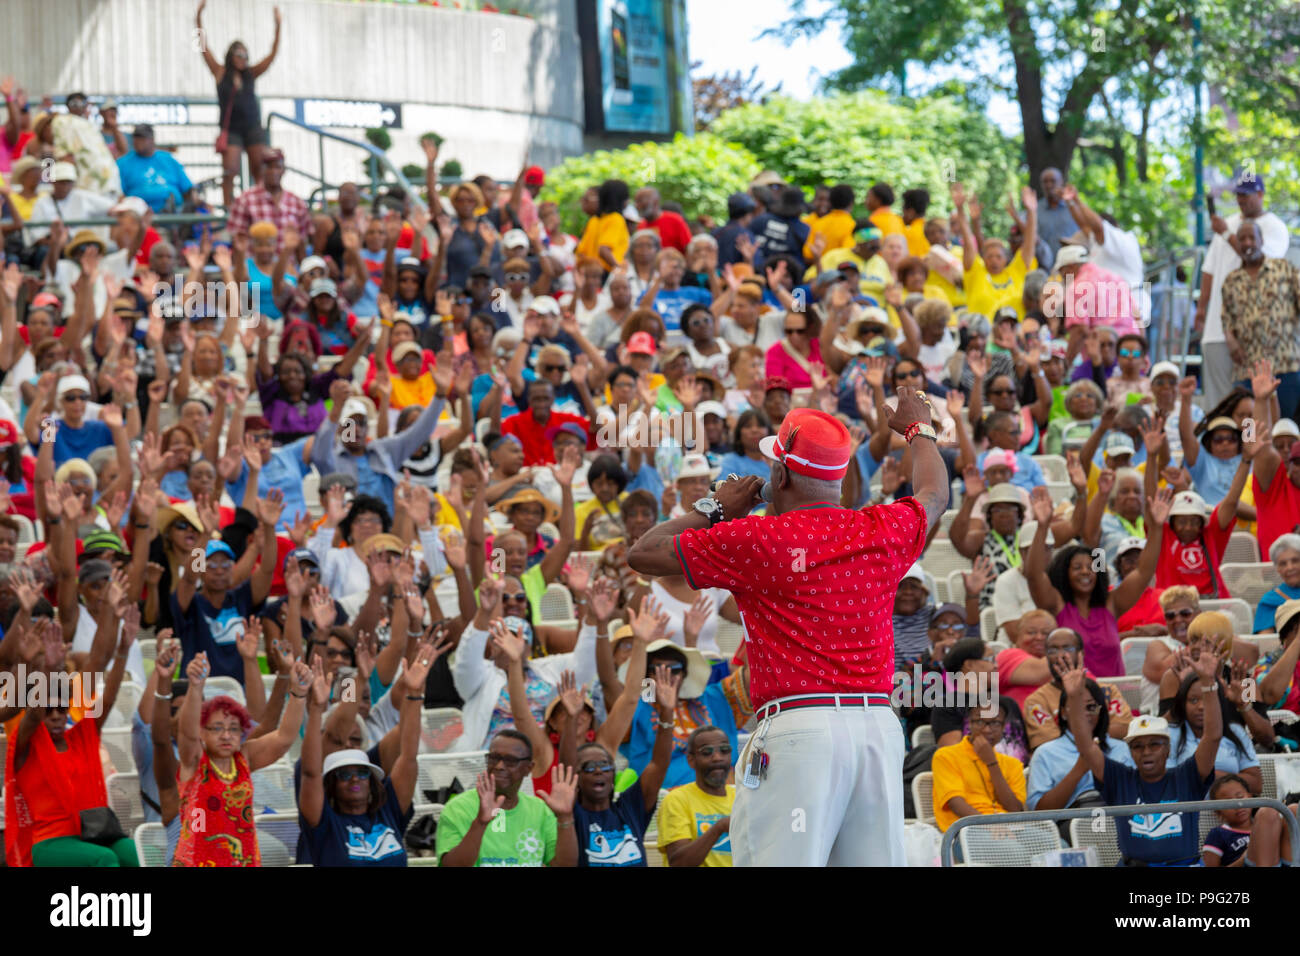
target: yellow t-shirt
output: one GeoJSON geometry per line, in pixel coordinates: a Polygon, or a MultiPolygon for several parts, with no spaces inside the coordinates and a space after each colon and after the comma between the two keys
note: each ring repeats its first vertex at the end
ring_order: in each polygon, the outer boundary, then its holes
{"type": "MultiPolygon", "coordinates": [[[[953,797],[962,797],[980,814],[992,814],[1006,812],[997,801],[988,768],[977,756],[968,738],[964,736],[959,743],[936,750],[932,759],[933,787],[933,806],[938,828],[944,832],[958,819],[957,815],[947,809],[946,805],[953,797]]],[[[1023,763],[1013,757],[994,752],[1002,774],[1016,796],[1024,804],[1027,792],[1023,763]]]]}
{"type": "Polygon", "coordinates": [[[841,248],[851,248],[854,244],[853,236],[855,220],[846,210],[833,210],[825,216],[818,217],[815,223],[810,223],[810,233],[803,250],[804,259],[813,259],[812,249],[815,238],[819,235],[825,236],[825,246],[823,252],[841,248]]]}
{"type": "MultiPolygon", "coordinates": [[[[940,292],[942,298],[946,299],[954,310],[966,306],[966,296],[964,288],[957,287],[944,276],[935,270],[931,270],[927,282],[927,290],[932,286],[940,292]]],[[[959,323],[955,312],[950,324],[954,327],[959,323]]],[[[927,298],[930,293],[926,291],[927,298]]]]}
{"type": "Polygon", "coordinates": [[[918,217],[909,224],[904,224],[903,233],[907,240],[910,255],[920,258],[925,256],[930,250],[931,244],[924,236],[925,217],[918,217]]]}
{"type": "Polygon", "coordinates": [[[10,203],[25,223],[31,219],[33,209],[38,197],[35,195],[28,197],[23,195],[15,189],[9,193],[8,199],[10,203]]]}
{"type": "MultiPolygon", "coordinates": [[[[658,832],[658,846],[661,851],[670,844],[683,840],[695,840],[722,818],[730,816],[735,798],[735,785],[728,785],[726,797],[707,794],[693,782],[671,790],[664,799],[659,813],[658,832]]],[[[732,867],[730,836],[727,832],[721,836],[701,865],[708,867],[732,867]]]]}
{"type": "Polygon", "coordinates": [[[590,550],[602,550],[624,540],[619,505],[628,494],[625,492],[604,508],[599,499],[595,497],[575,506],[575,531],[580,541],[589,516],[593,514],[598,515],[592,522],[590,534],[590,550]]]}
{"type": "Polygon", "coordinates": [[[399,374],[390,378],[391,386],[390,408],[396,410],[403,409],[413,405],[427,406],[433,399],[437,390],[431,372],[424,372],[413,381],[408,381],[399,374]]]}
{"type": "MultiPolygon", "coordinates": [[[[1021,255],[1017,252],[1003,271],[995,276],[989,274],[982,256],[977,256],[972,267],[964,272],[964,281],[967,310],[983,315],[991,321],[999,308],[1009,306],[1014,307],[1020,319],[1024,318],[1023,296],[1024,280],[1029,269],[1021,255]]],[[[1036,259],[1032,267],[1037,267],[1036,259]]]]}
{"type": "Polygon", "coordinates": [[[869,220],[882,231],[882,235],[899,234],[905,235],[905,224],[900,216],[887,207],[880,207],[869,216],[869,220]]]}
{"type": "MultiPolygon", "coordinates": [[[[875,255],[869,260],[864,260],[850,248],[840,248],[824,253],[820,261],[823,272],[832,271],[838,268],[839,264],[846,261],[852,262],[857,266],[860,276],[860,293],[871,296],[884,306],[884,289],[894,281],[886,263],[880,255],[875,255]]],[[[805,272],[804,279],[807,282],[813,281],[817,273],[815,267],[811,267],[805,272]]]]}
{"type": "Polygon", "coordinates": [[[626,221],[620,213],[614,212],[599,216],[593,216],[588,221],[576,250],[577,256],[598,259],[600,246],[609,246],[617,262],[621,263],[626,257],[630,242],[630,238],[626,221]]]}

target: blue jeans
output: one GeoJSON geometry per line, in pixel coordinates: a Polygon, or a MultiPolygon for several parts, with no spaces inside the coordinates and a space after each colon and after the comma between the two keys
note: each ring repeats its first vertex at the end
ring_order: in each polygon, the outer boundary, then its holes
{"type": "MultiPolygon", "coordinates": [[[[1295,420],[1297,407],[1300,402],[1300,371],[1277,374],[1280,383],[1277,390],[1280,413],[1282,417],[1295,420]]],[[[1247,380],[1240,380],[1234,384],[1251,391],[1251,383],[1247,380]]]]}

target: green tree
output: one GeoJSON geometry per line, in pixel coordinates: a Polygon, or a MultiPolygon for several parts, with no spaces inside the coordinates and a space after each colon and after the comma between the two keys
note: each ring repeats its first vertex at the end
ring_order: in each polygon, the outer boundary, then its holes
{"type": "Polygon", "coordinates": [[[750,181],[762,168],[747,149],[708,132],[690,137],[679,132],[671,142],[640,142],[618,151],[603,150],[569,158],[548,172],[547,181],[540,198],[557,202],[568,231],[579,235],[585,224],[579,206],[584,191],[608,179],[623,179],[632,190],[651,184],[660,191],[663,200],[680,203],[688,219],[704,216],[725,220],[727,195],[746,189],[750,181]]]}

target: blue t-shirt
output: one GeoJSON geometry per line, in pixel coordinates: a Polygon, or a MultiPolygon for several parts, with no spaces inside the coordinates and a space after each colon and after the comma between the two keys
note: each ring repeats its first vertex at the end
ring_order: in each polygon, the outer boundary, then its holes
{"type": "MultiPolygon", "coordinates": [[[[261,271],[253,257],[249,255],[247,262],[250,306],[262,315],[272,319],[281,319],[283,315],[274,302],[273,281],[271,274],[261,271]]],[[[291,285],[296,285],[297,277],[286,273],[282,280],[291,285]]]]}
{"type": "Polygon", "coordinates": [[[721,459],[720,466],[720,477],[724,479],[730,474],[734,473],[742,477],[749,476],[754,476],[766,479],[770,477],[770,463],[766,459],[760,460],[753,459],[746,455],[731,452],[721,459]]]}
{"type": "Polygon", "coordinates": [[[1258,603],[1254,621],[1253,630],[1257,632],[1274,629],[1276,610],[1286,601],[1300,598],[1300,588],[1294,588],[1283,583],[1263,596],[1258,603]]]}
{"type": "MultiPolygon", "coordinates": [[[[1028,811],[1036,810],[1042,797],[1064,779],[1073,768],[1080,756],[1072,732],[1066,731],[1059,737],[1044,743],[1033,752],[1028,768],[1027,795],[1025,806],[1028,811]]],[[[1092,774],[1088,770],[1083,775],[1065,803],[1066,808],[1072,805],[1084,792],[1097,789],[1092,774]]],[[[1112,756],[1122,748],[1111,745],[1107,756],[1112,756]]]]}
{"type": "Polygon", "coordinates": [[[374,496],[385,502],[390,514],[394,511],[394,483],[388,476],[375,471],[371,466],[367,455],[363,454],[352,456],[357,468],[357,493],[374,496]]]}
{"type": "MultiPolygon", "coordinates": [[[[303,462],[303,450],[308,438],[304,437],[274,450],[269,461],[264,465],[259,477],[258,489],[259,497],[265,497],[273,487],[283,493],[284,508],[276,528],[278,532],[285,533],[290,529],[295,520],[307,510],[302,488],[302,480],[310,471],[310,466],[303,462]]],[[[226,484],[232,501],[242,503],[248,479],[248,464],[241,461],[241,472],[235,481],[226,484]]]]}
{"type": "MultiPolygon", "coordinates": [[[[1031,492],[1036,486],[1045,486],[1046,480],[1038,463],[1029,455],[1022,452],[1016,452],[1017,470],[1009,482],[1014,486],[1031,492]]],[[[985,451],[978,456],[977,465],[982,474],[984,460],[989,452],[985,451]]]]}
{"type": "Polygon", "coordinates": [[[712,296],[707,290],[696,287],[683,287],[676,290],[662,290],[658,292],[651,307],[660,315],[668,332],[680,331],[680,318],[686,307],[693,303],[701,303],[707,306],[712,302],[712,296]]]}
{"type": "Polygon", "coordinates": [[[645,832],[653,816],[653,808],[646,808],[639,782],[634,784],[616,796],[608,809],[601,811],[593,811],[583,808],[580,801],[576,802],[573,809],[575,828],[578,844],[578,865],[597,867],[647,867],[643,840],[645,832]]]}
{"type": "Polygon", "coordinates": [[[1230,866],[1243,856],[1248,848],[1251,832],[1234,829],[1224,825],[1220,825],[1209,832],[1206,837],[1204,847],[1213,851],[1217,851],[1221,859],[1220,866],[1230,866]]]}
{"type": "Polygon", "coordinates": [[[366,267],[369,277],[361,296],[353,306],[352,311],[358,318],[369,318],[378,315],[378,296],[383,265],[386,258],[386,250],[372,252],[364,247],[358,251],[366,267]]]}
{"type": "Polygon", "coordinates": [[[231,677],[244,685],[244,665],[236,644],[237,640],[245,631],[246,619],[253,614],[257,607],[253,599],[251,583],[247,582],[227,591],[221,608],[214,608],[200,590],[196,591],[187,611],[182,612],[174,592],[168,598],[175,628],[183,649],[182,672],[197,653],[206,652],[211,669],[210,676],[231,677]]]}
{"type": "Polygon", "coordinates": [[[162,212],[170,198],[178,211],[184,200],[184,194],[189,192],[193,186],[182,165],[171,153],[157,149],[152,155],[146,158],[133,151],[128,153],[117,160],[123,194],[143,198],[154,212],[162,212]]]}
{"type": "MultiPolygon", "coordinates": [[[[59,418],[56,422],[56,435],[53,452],[56,466],[74,459],[88,460],[93,452],[102,447],[112,446],[113,442],[111,431],[107,425],[98,421],[85,421],[81,427],[75,428],[59,418]]],[[[40,451],[38,445],[32,445],[34,455],[40,451]]]]}
{"type": "Polygon", "coordinates": [[[1241,459],[1240,454],[1226,460],[1218,459],[1202,449],[1195,464],[1187,467],[1197,490],[1208,506],[1212,508],[1226,497],[1241,459]]]}
{"type": "MultiPolygon", "coordinates": [[[[713,725],[726,734],[734,755],[738,748],[738,735],[733,709],[720,683],[707,685],[703,694],[692,702],[697,708],[695,715],[697,726],[713,725]]],[[[656,731],[653,725],[658,719],[658,713],[654,706],[642,700],[637,704],[629,740],[619,748],[639,776],[649,763],[654,746],[656,731]]],[[[670,789],[695,781],[695,771],[689,766],[686,755],[686,739],[678,739],[675,734],[672,757],[661,788],[670,789]]]]}
{"type": "MultiPolygon", "coordinates": [[[[1123,856],[1155,864],[1174,865],[1191,865],[1200,860],[1198,812],[1182,814],[1154,813],[1128,818],[1116,817],[1118,841],[1123,856]]],[[[1204,799],[1214,774],[1201,778],[1195,759],[1187,760],[1167,771],[1162,780],[1149,783],[1141,780],[1136,770],[1108,757],[1105,762],[1101,793],[1107,805],[1154,804],[1204,799]]]]}
{"type": "Polygon", "coordinates": [[[317,866],[407,866],[407,856],[402,837],[413,815],[413,806],[403,811],[390,779],[386,777],[383,783],[386,800],[374,815],[341,814],[331,807],[328,797],[323,802],[320,821],[316,827],[309,827],[300,813],[299,825],[306,838],[313,863],[317,866]]]}

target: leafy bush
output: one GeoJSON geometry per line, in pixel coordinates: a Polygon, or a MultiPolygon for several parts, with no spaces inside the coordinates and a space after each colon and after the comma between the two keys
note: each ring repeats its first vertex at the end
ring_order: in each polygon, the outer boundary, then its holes
{"type": "Polygon", "coordinates": [[[581,196],[588,188],[612,178],[625,180],[633,192],[641,186],[652,185],[658,188],[664,201],[679,202],[688,220],[703,214],[725,222],[727,197],[733,192],[744,191],[750,181],[762,168],[748,149],[710,133],[703,133],[690,137],[680,133],[670,142],[649,142],[633,144],[625,149],[614,151],[603,150],[567,159],[547,173],[547,180],[540,199],[558,202],[566,230],[580,235],[585,223],[580,207],[581,196]]]}
{"type": "Polygon", "coordinates": [[[463,171],[461,163],[455,159],[449,159],[442,164],[440,172],[440,177],[451,178],[456,178],[463,176],[463,171]]]}
{"type": "Polygon", "coordinates": [[[382,151],[386,151],[391,148],[392,142],[391,136],[385,128],[378,127],[376,128],[368,128],[365,132],[365,137],[373,146],[382,151]]]}

